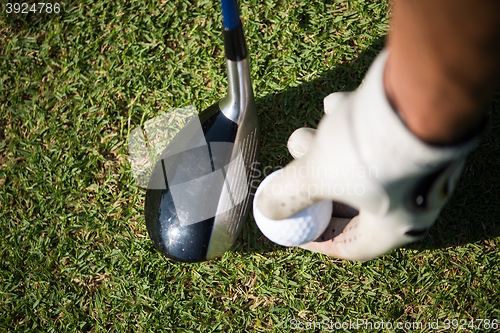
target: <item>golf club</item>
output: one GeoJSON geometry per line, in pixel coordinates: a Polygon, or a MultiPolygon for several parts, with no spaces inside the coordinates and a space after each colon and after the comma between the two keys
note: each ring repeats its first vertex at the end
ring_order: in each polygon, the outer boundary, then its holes
{"type": "Polygon", "coordinates": [[[259,156],[260,147],[259,128],[242,25],[236,0],[221,0],[222,8],[224,45],[227,68],[228,82],[227,96],[209,107],[187,123],[172,140],[161,155],[153,169],[146,193],[145,208],[145,217],[148,233],[156,249],[167,257],[180,262],[199,262],[218,257],[228,250],[238,237],[248,214],[252,193],[251,182],[259,156]]]}

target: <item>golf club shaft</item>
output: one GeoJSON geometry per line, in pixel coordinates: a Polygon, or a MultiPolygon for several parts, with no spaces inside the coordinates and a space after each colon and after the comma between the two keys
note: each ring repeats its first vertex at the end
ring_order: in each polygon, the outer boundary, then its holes
{"type": "Polygon", "coordinates": [[[231,30],[241,26],[241,21],[239,17],[239,13],[237,0],[221,0],[222,13],[223,17],[223,23],[224,29],[231,30]]]}
{"type": "Polygon", "coordinates": [[[239,61],[247,58],[247,52],[243,29],[239,14],[238,5],[236,0],[221,0],[223,19],[224,46],[226,59],[233,61],[239,61]]]}
{"type": "Polygon", "coordinates": [[[145,202],[145,210],[148,232],[156,248],[169,258],[184,262],[197,262],[219,257],[233,245],[242,229],[247,216],[252,189],[250,185],[253,178],[254,166],[259,156],[259,126],[252,86],[243,29],[239,16],[237,2],[233,0],[222,0],[225,51],[228,77],[228,95],[201,112],[197,118],[192,120],[178,133],[165,150],[152,173],[145,202]]]}
{"type": "Polygon", "coordinates": [[[247,58],[248,54],[241,21],[239,17],[238,5],[236,0],[221,0],[223,16],[223,27],[224,45],[228,78],[228,89],[227,96],[219,102],[220,110],[230,119],[240,125],[243,120],[245,112],[249,109],[254,109],[254,98],[252,86],[250,78],[250,72],[247,58]]]}

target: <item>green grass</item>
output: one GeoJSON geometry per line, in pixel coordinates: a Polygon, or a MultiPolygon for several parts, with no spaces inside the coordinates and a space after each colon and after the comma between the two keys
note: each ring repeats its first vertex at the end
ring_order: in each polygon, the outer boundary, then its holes
{"type": "MultiPolygon", "coordinates": [[[[5,14],[3,4],[0,25],[0,332],[138,332],[291,331],[290,319],[305,321],[343,321],[362,319],[392,321],[430,321],[449,319],[500,319],[499,218],[499,117],[500,95],[492,105],[492,129],[478,149],[470,157],[458,189],[425,240],[366,263],[351,263],[298,249],[278,247],[263,237],[250,217],[233,249],[217,260],[191,265],[171,262],[155,252],[147,235],[143,214],[144,191],[136,187],[127,159],[127,137],[130,131],[160,113],[193,103],[201,110],[225,94],[226,81],[218,1],[92,1],[84,0],[64,5],[61,14],[5,14]]],[[[332,91],[356,89],[373,58],[382,47],[388,30],[388,5],[386,1],[242,1],[241,10],[251,57],[251,69],[261,124],[263,166],[284,166],[290,159],[285,142],[294,129],[306,125],[314,128],[322,115],[322,98],[332,91]]]]}

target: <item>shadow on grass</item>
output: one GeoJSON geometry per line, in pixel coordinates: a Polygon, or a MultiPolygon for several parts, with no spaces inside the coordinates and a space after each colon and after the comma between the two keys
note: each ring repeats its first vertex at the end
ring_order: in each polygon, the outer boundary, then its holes
{"type": "MultiPolygon", "coordinates": [[[[469,157],[461,179],[454,194],[425,238],[420,242],[409,245],[405,248],[421,250],[444,248],[487,240],[500,235],[500,205],[497,204],[500,197],[500,149],[500,94],[492,103],[491,114],[492,126],[479,146],[469,157]]],[[[351,91],[358,87],[371,63],[383,47],[385,39],[381,38],[347,64],[338,64],[328,71],[323,73],[316,79],[286,90],[260,98],[256,100],[261,130],[261,170],[267,167],[260,176],[260,180],[277,168],[285,165],[292,160],[286,147],[287,139],[295,129],[305,126],[315,128],[323,115],[323,100],[328,94],[338,91],[351,91]]],[[[263,253],[276,251],[284,248],[273,243],[260,233],[251,215],[250,222],[245,224],[242,234],[231,251],[246,253],[263,253]]]]}

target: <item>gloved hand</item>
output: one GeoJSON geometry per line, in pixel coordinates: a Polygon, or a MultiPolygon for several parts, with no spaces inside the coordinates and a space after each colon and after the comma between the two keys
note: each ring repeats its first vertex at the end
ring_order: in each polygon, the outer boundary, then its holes
{"type": "Polygon", "coordinates": [[[351,206],[360,213],[353,218],[333,217],[327,230],[315,241],[302,245],[302,248],[349,260],[368,260],[384,254],[405,244],[415,241],[426,233],[449,198],[461,173],[467,155],[477,143],[478,138],[457,146],[432,146],[421,141],[409,131],[389,103],[384,92],[383,75],[388,51],[384,51],[377,58],[368,72],[362,85],[353,93],[334,93],[324,99],[325,114],[319,125],[317,131],[303,128],[298,130],[290,137],[288,145],[291,153],[296,159],[286,166],[280,176],[276,178],[256,197],[258,209],[268,218],[279,220],[292,216],[315,203],[327,199],[339,203],[337,207],[351,206]]]}

